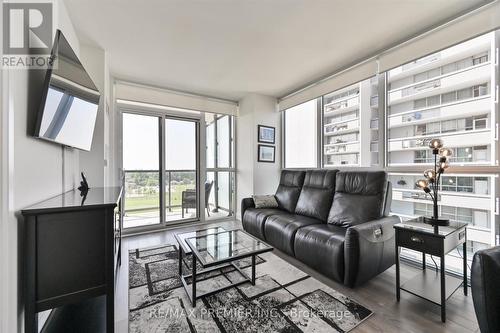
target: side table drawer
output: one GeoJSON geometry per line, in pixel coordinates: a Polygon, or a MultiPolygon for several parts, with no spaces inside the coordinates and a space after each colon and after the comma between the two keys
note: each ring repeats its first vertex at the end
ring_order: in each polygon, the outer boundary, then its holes
{"type": "Polygon", "coordinates": [[[427,253],[433,255],[441,255],[443,243],[443,239],[439,237],[435,237],[415,232],[404,230],[396,230],[398,246],[399,246],[418,251],[427,253]]]}

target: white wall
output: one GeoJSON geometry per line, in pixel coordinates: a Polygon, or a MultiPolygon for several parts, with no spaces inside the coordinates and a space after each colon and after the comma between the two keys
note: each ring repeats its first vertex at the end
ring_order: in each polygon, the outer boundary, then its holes
{"type": "MultiPolygon", "coordinates": [[[[80,163],[79,151],[33,138],[35,117],[38,110],[45,71],[39,70],[12,69],[2,71],[2,89],[1,154],[2,158],[1,189],[1,201],[2,213],[0,221],[0,237],[1,251],[0,274],[1,291],[0,302],[0,332],[24,332],[24,304],[22,304],[22,281],[23,257],[22,253],[23,243],[22,219],[18,212],[23,208],[74,188],[78,184],[80,163]]],[[[65,35],[77,55],[80,55],[80,44],[69,16],[62,0],[54,0],[54,23],[65,35]]]]}
{"type": "Polygon", "coordinates": [[[275,98],[263,95],[251,94],[244,97],[239,103],[239,113],[236,119],[237,150],[236,154],[237,178],[237,218],[240,218],[239,213],[241,200],[254,194],[274,194],[279,183],[280,172],[281,168],[281,137],[280,114],[277,110],[277,101],[275,98]],[[276,128],[276,144],[275,163],[267,163],[257,162],[258,158],[257,153],[258,146],[257,137],[257,125],[262,125],[271,126],[276,128]]]}

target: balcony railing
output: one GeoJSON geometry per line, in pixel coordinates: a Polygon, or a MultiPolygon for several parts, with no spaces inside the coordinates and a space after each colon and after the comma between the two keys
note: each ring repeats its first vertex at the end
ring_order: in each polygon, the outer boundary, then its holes
{"type": "MultiPolygon", "coordinates": [[[[125,201],[124,208],[125,214],[134,214],[144,212],[153,212],[160,209],[160,191],[159,170],[124,170],[125,178],[125,201]]],[[[165,209],[172,213],[174,208],[180,208],[182,205],[182,192],[188,189],[194,189],[196,185],[196,170],[165,170],[165,209]]]]}
{"type": "Polygon", "coordinates": [[[441,86],[441,81],[439,78],[438,80],[434,80],[429,82],[425,82],[417,85],[402,89],[401,93],[403,98],[404,97],[416,94],[424,91],[431,90],[437,88],[441,86]]]}
{"type": "Polygon", "coordinates": [[[409,111],[399,112],[389,116],[389,127],[396,126],[402,126],[414,122],[420,122],[443,117],[451,117],[452,114],[455,118],[461,115],[474,115],[483,113],[488,111],[490,101],[489,99],[489,95],[481,95],[481,96],[468,99],[460,100],[449,103],[445,103],[430,107],[409,111]]]}
{"type": "Polygon", "coordinates": [[[428,56],[421,58],[401,66],[403,72],[414,68],[440,59],[440,55],[441,54],[437,53],[436,54],[432,54],[428,56]]]}

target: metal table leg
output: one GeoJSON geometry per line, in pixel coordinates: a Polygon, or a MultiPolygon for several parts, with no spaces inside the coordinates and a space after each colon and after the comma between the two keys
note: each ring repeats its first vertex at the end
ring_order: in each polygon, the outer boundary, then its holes
{"type": "Polygon", "coordinates": [[[256,257],[254,254],[252,257],[252,270],[251,281],[252,285],[255,285],[256,266],[256,257]]]}
{"type": "Polygon", "coordinates": [[[443,254],[440,259],[441,281],[441,319],[443,323],[446,322],[446,297],[445,276],[445,255],[443,254]]]}
{"type": "Polygon", "coordinates": [[[197,271],[196,262],[196,257],[193,253],[192,258],[192,303],[193,309],[196,305],[196,280],[197,276],[196,275],[197,271]]]}
{"type": "Polygon", "coordinates": [[[179,274],[181,277],[182,273],[182,267],[183,253],[182,246],[179,245],[179,254],[178,258],[179,264],[179,274]]]}
{"type": "Polygon", "coordinates": [[[399,251],[399,247],[397,244],[397,239],[396,242],[396,249],[395,254],[396,258],[396,294],[397,300],[399,303],[400,299],[400,264],[399,251]]]}
{"type": "Polygon", "coordinates": [[[467,238],[463,244],[463,281],[464,295],[467,296],[468,294],[468,289],[467,282],[468,284],[467,277],[467,268],[468,270],[467,263],[467,238]]]}

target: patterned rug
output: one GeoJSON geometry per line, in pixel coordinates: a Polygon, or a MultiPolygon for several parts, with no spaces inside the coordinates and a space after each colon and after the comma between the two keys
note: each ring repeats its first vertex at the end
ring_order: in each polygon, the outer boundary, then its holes
{"type": "MultiPolygon", "coordinates": [[[[271,252],[260,255],[257,259],[256,274],[256,285],[244,284],[198,300],[194,309],[189,300],[178,276],[178,256],[177,247],[172,244],[160,247],[132,250],[129,254],[129,332],[296,332],[348,332],[357,326],[371,315],[372,311],[334,290],[291,265],[271,252]]],[[[222,268],[199,276],[197,288],[199,294],[239,281],[243,277],[233,268],[222,268]]],[[[251,273],[251,260],[240,260],[237,264],[249,277],[251,273]]],[[[191,257],[183,259],[183,274],[190,272],[191,257]]]]}

